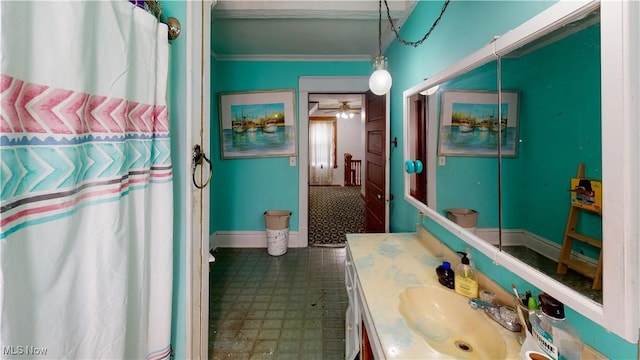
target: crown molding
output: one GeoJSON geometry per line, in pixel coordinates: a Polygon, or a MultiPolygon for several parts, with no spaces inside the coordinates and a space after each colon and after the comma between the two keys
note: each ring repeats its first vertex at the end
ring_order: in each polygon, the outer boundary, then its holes
{"type": "MultiPolygon", "coordinates": [[[[269,19],[286,18],[309,19],[313,18],[342,19],[378,19],[378,1],[348,1],[344,0],[338,1],[254,1],[249,0],[239,1],[219,0],[211,13],[213,18],[269,19]]],[[[397,0],[388,2],[390,13],[393,19],[407,17],[416,5],[416,0],[397,0]]]]}
{"type": "Polygon", "coordinates": [[[278,55],[265,54],[249,55],[225,55],[217,54],[211,50],[211,57],[219,61],[262,61],[285,62],[372,62],[374,58],[370,55],[308,55],[292,54],[288,55],[286,54],[278,55]]]}

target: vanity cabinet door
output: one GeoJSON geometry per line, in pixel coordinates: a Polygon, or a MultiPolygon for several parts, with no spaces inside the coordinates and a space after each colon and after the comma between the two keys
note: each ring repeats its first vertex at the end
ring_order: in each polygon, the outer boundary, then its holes
{"type": "Polygon", "coordinates": [[[349,253],[348,252],[345,270],[345,283],[349,301],[345,318],[345,333],[346,339],[345,344],[345,359],[355,359],[360,350],[360,333],[361,319],[360,310],[358,304],[358,299],[356,294],[357,290],[355,279],[355,271],[353,267],[353,262],[349,253]]]}
{"type": "Polygon", "coordinates": [[[367,332],[366,327],[363,319],[361,328],[362,330],[362,340],[361,345],[360,360],[374,360],[375,358],[371,344],[369,340],[369,336],[367,332]]]}

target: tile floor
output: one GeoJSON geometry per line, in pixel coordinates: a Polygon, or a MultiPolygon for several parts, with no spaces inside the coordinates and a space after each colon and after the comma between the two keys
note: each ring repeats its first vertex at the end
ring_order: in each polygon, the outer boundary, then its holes
{"type": "Polygon", "coordinates": [[[268,255],[267,249],[234,249],[230,248],[216,249],[213,253],[217,261],[211,265],[210,286],[209,351],[210,359],[344,359],[345,347],[344,318],[348,300],[344,283],[344,265],[346,254],[346,248],[311,248],[289,249],[286,254],[276,257],[268,255]]]}

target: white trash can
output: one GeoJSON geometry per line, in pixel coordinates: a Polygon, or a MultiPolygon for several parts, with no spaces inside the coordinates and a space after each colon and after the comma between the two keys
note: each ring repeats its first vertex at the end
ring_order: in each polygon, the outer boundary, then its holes
{"type": "Polygon", "coordinates": [[[279,256],[287,253],[289,233],[289,219],[292,213],[291,211],[285,210],[269,210],[264,212],[265,223],[266,227],[267,247],[268,254],[274,256],[279,256]]]}
{"type": "Polygon", "coordinates": [[[446,209],[447,217],[455,223],[468,230],[476,234],[477,225],[477,221],[479,213],[475,210],[463,208],[456,208],[452,209],[446,209]]]}

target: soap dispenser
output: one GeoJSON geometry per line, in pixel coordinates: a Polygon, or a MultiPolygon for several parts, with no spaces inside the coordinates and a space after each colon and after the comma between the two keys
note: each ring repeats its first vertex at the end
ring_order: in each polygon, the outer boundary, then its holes
{"type": "Polygon", "coordinates": [[[462,255],[461,263],[457,265],[455,272],[455,291],[460,294],[470,298],[478,298],[478,286],[476,278],[476,271],[475,267],[471,264],[469,258],[467,257],[467,253],[461,252],[457,253],[462,255]]]}

